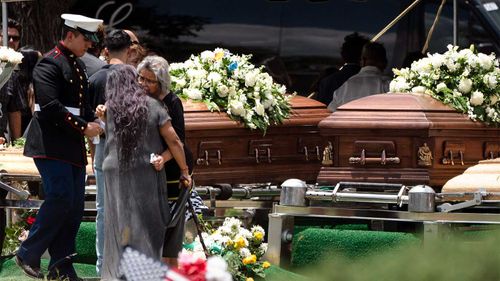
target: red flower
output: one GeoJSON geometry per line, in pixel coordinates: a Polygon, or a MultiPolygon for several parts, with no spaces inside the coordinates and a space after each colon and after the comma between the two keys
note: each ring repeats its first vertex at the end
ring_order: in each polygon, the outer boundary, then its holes
{"type": "Polygon", "coordinates": [[[206,260],[194,256],[186,253],[181,253],[179,257],[179,266],[178,271],[182,274],[186,276],[190,281],[205,281],[206,267],[206,260]]]}
{"type": "Polygon", "coordinates": [[[26,220],[26,222],[28,225],[32,225],[36,220],[36,217],[30,217],[32,216],[28,217],[26,220]]]}

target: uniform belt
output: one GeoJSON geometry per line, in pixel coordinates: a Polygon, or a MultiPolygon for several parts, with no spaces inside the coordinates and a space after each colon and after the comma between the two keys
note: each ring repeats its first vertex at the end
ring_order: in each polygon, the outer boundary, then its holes
{"type": "MultiPolygon", "coordinates": [[[[79,108],[71,107],[65,107],[68,111],[74,115],[80,116],[80,110],[79,108]]],[[[40,108],[39,104],[35,104],[34,112],[35,111],[41,111],[40,108]]]]}

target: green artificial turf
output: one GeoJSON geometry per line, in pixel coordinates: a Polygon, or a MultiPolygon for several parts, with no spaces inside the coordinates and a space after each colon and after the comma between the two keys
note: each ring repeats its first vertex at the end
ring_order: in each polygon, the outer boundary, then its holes
{"type": "Polygon", "coordinates": [[[353,259],[370,255],[379,251],[395,247],[405,243],[415,244],[421,241],[413,235],[405,233],[355,230],[329,229],[309,228],[300,232],[295,235],[292,243],[292,266],[297,267],[302,267],[320,262],[325,254],[333,254],[353,259]]]}
{"type": "Polygon", "coordinates": [[[76,263],[91,264],[95,264],[97,259],[96,254],[96,224],[93,222],[82,222],[77,236],[76,245],[76,250],[78,254],[73,261],[76,263]]]}
{"type": "MultiPolygon", "coordinates": [[[[5,260],[2,264],[0,274],[0,280],[5,281],[21,281],[34,280],[25,276],[21,269],[16,265],[14,260],[12,257],[11,259],[5,260]]],[[[85,264],[73,264],[76,270],[78,275],[83,278],[93,278],[97,277],[96,271],[95,269],[95,265],[85,264]]],[[[41,264],[41,268],[45,270],[44,272],[47,273],[46,269],[48,265],[48,260],[42,258],[41,264]]]]}

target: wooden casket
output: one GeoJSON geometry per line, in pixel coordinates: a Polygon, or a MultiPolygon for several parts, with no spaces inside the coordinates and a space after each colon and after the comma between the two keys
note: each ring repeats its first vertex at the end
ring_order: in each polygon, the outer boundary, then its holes
{"type": "MultiPolygon", "coordinates": [[[[0,151],[0,173],[4,173],[22,176],[40,176],[37,169],[32,158],[23,155],[23,148],[8,147],[0,151]]],[[[90,164],[86,166],[87,174],[93,174],[92,166],[90,164]]],[[[88,159],[88,163],[91,163],[91,159],[89,155],[88,159]]]]}
{"type": "Polygon", "coordinates": [[[322,103],[300,96],[294,96],[291,101],[292,109],[289,119],[285,120],[283,124],[269,127],[265,136],[262,131],[246,129],[242,124],[230,119],[226,113],[210,112],[204,104],[187,101],[183,101],[185,114],[186,134],[186,142],[193,153],[194,161],[194,179],[197,185],[210,185],[220,183],[235,184],[268,183],[279,184],[288,178],[296,178],[315,183],[320,167],[326,141],[321,137],[317,126],[320,121],[327,117],[330,113],[322,103]]]}
{"type": "Polygon", "coordinates": [[[332,145],[332,165],[322,167],[317,180],[321,184],[334,184],[340,181],[359,181],[400,183],[409,185],[418,184],[427,184],[439,189],[445,182],[481,160],[499,157],[500,150],[500,128],[490,127],[480,122],[471,121],[467,116],[426,95],[412,94],[379,94],[353,101],[342,106],[319,124],[320,132],[332,145]]]}

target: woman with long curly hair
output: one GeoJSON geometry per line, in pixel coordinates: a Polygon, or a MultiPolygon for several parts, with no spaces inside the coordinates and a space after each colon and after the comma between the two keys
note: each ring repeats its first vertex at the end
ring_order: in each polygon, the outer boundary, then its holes
{"type": "Polygon", "coordinates": [[[167,111],[161,102],[146,95],[144,89],[138,84],[136,71],[133,67],[126,65],[120,65],[109,73],[106,86],[106,140],[103,165],[106,186],[105,195],[105,203],[106,207],[105,218],[106,229],[105,233],[103,267],[101,277],[105,280],[112,280],[120,278],[119,263],[124,243],[129,245],[148,256],[157,259],[161,257],[163,241],[166,226],[170,218],[169,208],[167,203],[164,199],[167,195],[166,177],[163,169],[158,171],[152,164],[157,161],[164,162],[160,156],[164,151],[162,140],[166,142],[171,153],[181,169],[181,178],[187,180],[186,185],[191,183],[182,143],[173,128],[167,111]],[[150,156],[155,153],[155,157],[150,156]]]}

